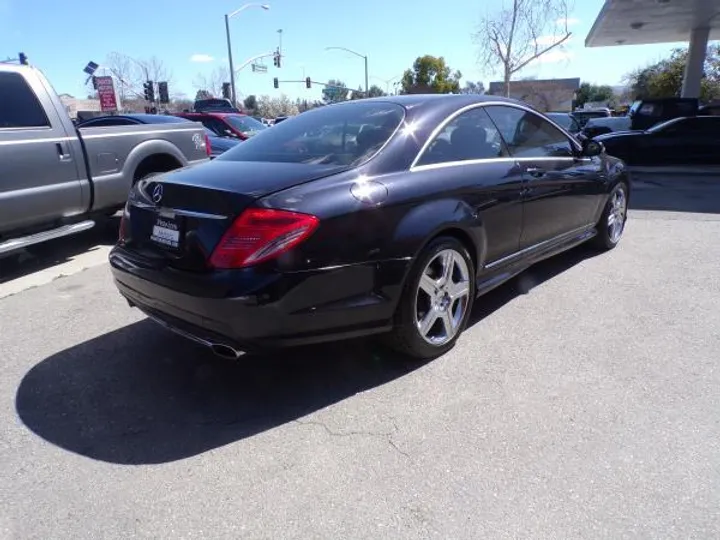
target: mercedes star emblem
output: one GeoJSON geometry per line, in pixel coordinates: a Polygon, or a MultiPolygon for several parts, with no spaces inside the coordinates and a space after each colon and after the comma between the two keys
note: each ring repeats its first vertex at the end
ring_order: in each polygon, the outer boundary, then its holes
{"type": "Polygon", "coordinates": [[[162,184],[157,184],[154,189],[152,195],[152,199],[154,203],[158,204],[161,202],[163,195],[163,188],[162,184]]]}

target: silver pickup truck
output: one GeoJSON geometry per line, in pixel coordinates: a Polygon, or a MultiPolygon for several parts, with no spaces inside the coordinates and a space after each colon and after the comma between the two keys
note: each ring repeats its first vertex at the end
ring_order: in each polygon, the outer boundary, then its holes
{"type": "Polygon", "coordinates": [[[0,64],[0,255],[48,240],[76,233],[93,227],[97,219],[112,214],[124,205],[129,191],[134,182],[149,175],[207,161],[209,151],[202,125],[194,123],[176,123],[76,129],[55,91],[39,70],[25,65],[0,64]]]}

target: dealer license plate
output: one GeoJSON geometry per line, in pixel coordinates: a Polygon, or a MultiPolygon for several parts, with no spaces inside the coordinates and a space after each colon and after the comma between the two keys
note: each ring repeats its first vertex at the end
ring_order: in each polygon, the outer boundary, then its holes
{"type": "Polygon", "coordinates": [[[180,245],[180,234],[181,234],[179,222],[174,217],[164,216],[158,216],[154,225],[150,239],[154,242],[163,246],[173,249],[179,249],[180,245]]]}

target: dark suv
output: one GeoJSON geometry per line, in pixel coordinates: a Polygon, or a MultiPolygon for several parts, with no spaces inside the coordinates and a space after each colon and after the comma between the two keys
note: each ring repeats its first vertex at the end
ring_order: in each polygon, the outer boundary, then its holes
{"type": "Polygon", "coordinates": [[[175,115],[193,121],[200,122],[207,128],[221,137],[230,137],[242,140],[246,140],[254,135],[258,132],[268,128],[264,124],[247,115],[239,113],[213,112],[190,112],[186,113],[178,113],[175,115]]]}

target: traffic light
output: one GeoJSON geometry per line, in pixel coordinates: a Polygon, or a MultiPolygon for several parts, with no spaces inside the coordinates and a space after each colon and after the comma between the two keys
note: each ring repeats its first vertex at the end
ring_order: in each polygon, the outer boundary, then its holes
{"type": "Polygon", "coordinates": [[[277,77],[276,76],[273,80],[273,84],[275,89],[278,89],[279,87],[279,82],[277,77]]]}
{"type": "Polygon", "coordinates": [[[159,102],[165,104],[169,103],[169,99],[168,82],[159,82],[158,84],[159,102]]]}
{"type": "Polygon", "coordinates": [[[281,55],[279,51],[279,50],[274,53],[274,66],[278,68],[282,67],[281,66],[281,55]]]}
{"type": "Polygon", "coordinates": [[[144,97],[146,101],[154,102],[155,100],[154,84],[153,81],[148,81],[143,84],[144,92],[144,97]]]}
{"type": "Polygon", "coordinates": [[[23,52],[19,52],[18,58],[21,65],[28,65],[28,60],[26,54],[23,52]]]}
{"type": "Polygon", "coordinates": [[[226,82],[225,81],[222,85],[222,94],[223,98],[227,99],[231,99],[231,87],[230,83],[226,82]]]}
{"type": "Polygon", "coordinates": [[[306,85],[306,88],[310,89],[312,84],[311,79],[310,77],[306,77],[305,81],[306,85]]]}

